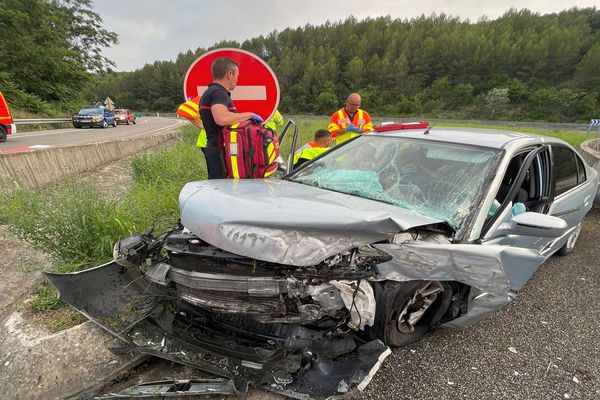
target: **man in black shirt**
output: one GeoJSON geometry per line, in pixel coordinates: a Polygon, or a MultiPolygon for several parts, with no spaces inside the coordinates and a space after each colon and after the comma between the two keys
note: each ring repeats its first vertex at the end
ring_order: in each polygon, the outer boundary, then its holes
{"type": "Polygon", "coordinates": [[[224,177],[222,156],[217,144],[221,130],[224,126],[233,125],[251,119],[258,122],[263,122],[261,117],[251,112],[237,113],[234,105],[231,99],[231,91],[236,87],[239,74],[239,67],[234,61],[225,57],[215,59],[211,66],[213,79],[213,83],[209,84],[208,88],[202,95],[199,110],[207,135],[207,146],[202,149],[206,161],[208,173],[208,179],[219,179],[224,177]]]}

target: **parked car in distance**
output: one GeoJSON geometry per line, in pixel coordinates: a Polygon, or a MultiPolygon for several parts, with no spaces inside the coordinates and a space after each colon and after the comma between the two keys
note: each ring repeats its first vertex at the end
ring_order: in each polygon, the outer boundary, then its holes
{"type": "Polygon", "coordinates": [[[117,123],[130,125],[128,124],[136,124],[136,117],[132,110],[128,109],[114,109],[113,112],[115,116],[117,123]]]}
{"type": "MultiPolygon", "coordinates": [[[[231,393],[245,392],[248,383],[298,399],[323,399],[363,389],[393,347],[413,343],[440,326],[466,328],[510,302],[543,262],[553,255],[573,252],[586,214],[598,189],[598,175],[569,144],[559,139],[512,132],[456,128],[426,128],[404,129],[388,126],[376,132],[356,137],[322,154],[280,179],[213,180],[187,183],[179,194],[180,218],[173,230],[156,237],[148,233],[136,234],[117,242],[114,262],[72,274],[47,274],[63,300],[127,343],[127,350],[162,357],[242,382],[231,393]]],[[[564,264],[565,273],[576,273],[568,268],[571,261],[564,264]]]]}
{"type": "Polygon", "coordinates": [[[11,114],[7,103],[1,91],[0,92],[0,142],[5,142],[7,139],[7,135],[14,133],[16,133],[16,126],[13,119],[11,114]]]}
{"type": "Polygon", "coordinates": [[[103,107],[93,106],[81,108],[72,118],[72,123],[75,128],[90,127],[97,127],[106,128],[110,125],[117,127],[117,121],[113,112],[103,107]]]}

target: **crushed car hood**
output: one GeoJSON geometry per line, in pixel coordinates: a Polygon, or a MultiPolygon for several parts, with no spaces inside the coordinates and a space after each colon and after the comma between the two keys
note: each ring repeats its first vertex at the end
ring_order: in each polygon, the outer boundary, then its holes
{"type": "Polygon", "coordinates": [[[179,199],[182,224],[193,233],[210,244],[232,253],[265,261],[298,266],[315,265],[327,258],[350,248],[391,238],[395,234],[413,227],[443,222],[393,205],[283,180],[272,179],[268,180],[216,180],[187,183],[182,190],[179,199]]]}

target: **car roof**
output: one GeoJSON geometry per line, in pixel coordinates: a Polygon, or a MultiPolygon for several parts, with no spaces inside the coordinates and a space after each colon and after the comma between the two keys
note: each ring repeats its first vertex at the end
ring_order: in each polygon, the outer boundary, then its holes
{"type": "Polygon", "coordinates": [[[406,129],[384,132],[374,132],[373,134],[379,136],[384,136],[403,137],[450,143],[465,144],[498,149],[510,147],[520,147],[526,145],[533,145],[545,143],[552,143],[568,145],[565,141],[557,138],[541,136],[542,135],[531,135],[524,133],[505,130],[499,130],[480,128],[452,127],[440,127],[432,126],[428,133],[426,134],[427,129],[406,129]]]}

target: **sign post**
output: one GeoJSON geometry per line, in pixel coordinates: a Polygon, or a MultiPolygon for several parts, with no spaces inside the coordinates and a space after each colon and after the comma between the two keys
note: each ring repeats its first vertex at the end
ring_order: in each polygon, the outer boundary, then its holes
{"type": "Polygon", "coordinates": [[[211,70],[212,63],[216,58],[226,57],[231,59],[239,65],[239,74],[237,86],[230,94],[238,112],[253,112],[259,115],[266,121],[271,118],[278,106],[280,97],[280,88],[275,74],[265,61],[251,53],[240,49],[225,48],[213,50],[202,55],[192,63],[185,76],[183,88],[184,98],[188,100],[197,96],[201,96],[213,80],[211,70]]]}

